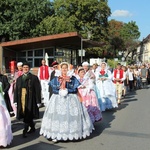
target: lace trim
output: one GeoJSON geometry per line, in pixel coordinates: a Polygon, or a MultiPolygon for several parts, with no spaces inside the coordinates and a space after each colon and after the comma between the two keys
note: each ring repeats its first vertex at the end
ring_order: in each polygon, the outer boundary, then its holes
{"type": "Polygon", "coordinates": [[[47,138],[50,138],[60,140],[65,140],[63,141],[70,140],[74,140],[75,139],[76,140],[84,138],[85,139],[88,135],[89,137],[91,132],[92,134],[92,128],[91,131],[85,131],[84,133],[78,134],[77,133],[71,134],[67,134],[53,133],[47,132],[46,130],[42,130],[40,131],[40,135],[42,135],[47,138]]]}

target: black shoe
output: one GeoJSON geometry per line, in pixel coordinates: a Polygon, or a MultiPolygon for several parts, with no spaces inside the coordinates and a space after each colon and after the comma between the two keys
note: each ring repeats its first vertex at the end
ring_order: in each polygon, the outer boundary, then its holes
{"type": "Polygon", "coordinates": [[[23,138],[24,138],[28,137],[25,135],[27,134],[26,130],[23,130],[23,135],[22,133],[23,138]]]}
{"type": "Polygon", "coordinates": [[[27,132],[30,133],[28,134],[33,133],[35,132],[35,123],[32,121],[29,125],[31,129],[27,132]]]}
{"type": "Polygon", "coordinates": [[[26,135],[28,131],[29,127],[29,125],[30,124],[26,123],[24,124],[23,137],[24,138],[28,137],[26,135]]]}
{"type": "Polygon", "coordinates": [[[27,133],[29,133],[30,134],[35,132],[35,128],[31,128],[27,133]]]}

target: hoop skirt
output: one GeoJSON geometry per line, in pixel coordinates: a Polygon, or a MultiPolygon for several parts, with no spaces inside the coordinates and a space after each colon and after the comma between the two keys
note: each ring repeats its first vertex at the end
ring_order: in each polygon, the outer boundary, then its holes
{"type": "Polygon", "coordinates": [[[95,91],[90,89],[91,90],[85,89],[78,89],[79,92],[81,97],[82,102],[87,109],[88,112],[91,119],[92,123],[99,121],[102,119],[102,116],[98,102],[97,95],[96,97],[95,91]]]}
{"type": "Polygon", "coordinates": [[[101,82],[103,81],[97,81],[96,84],[96,92],[98,99],[98,100],[100,107],[101,111],[105,111],[107,109],[117,108],[118,106],[116,98],[116,93],[115,88],[112,82],[113,81],[106,80],[108,81],[101,82]]]}
{"type": "Polygon", "coordinates": [[[96,92],[98,99],[99,104],[101,109],[101,111],[105,111],[107,109],[117,108],[118,106],[116,98],[116,90],[114,85],[112,81],[112,75],[110,71],[105,69],[104,74],[100,74],[102,73],[102,69],[101,71],[96,73],[96,84],[95,89],[96,87],[96,92]],[[102,78],[106,79],[103,81],[98,79],[102,79],[100,78],[104,79],[102,78]]]}
{"type": "Polygon", "coordinates": [[[13,138],[11,127],[11,121],[10,116],[7,109],[4,101],[3,98],[2,94],[0,92],[0,146],[6,147],[6,146],[10,144],[13,138]]]}
{"type": "Polygon", "coordinates": [[[80,139],[85,138],[90,135],[90,134],[94,128],[87,111],[85,107],[79,100],[76,94],[68,94],[67,96],[63,97],[58,94],[53,94],[48,103],[47,107],[46,107],[42,122],[40,132],[40,134],[46,136],[44,137],[54,139],[56,138],[58,140],[76,140],[80,139]]]}

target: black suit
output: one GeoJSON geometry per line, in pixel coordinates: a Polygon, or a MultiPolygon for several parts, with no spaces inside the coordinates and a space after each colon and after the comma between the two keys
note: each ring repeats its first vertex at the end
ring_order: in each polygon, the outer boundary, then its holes
{"type": "Polygon", "coordinates": [[[37,76],[34,75],[30,73],[29,72],[25,80],[24,78],[23,75],[17,78],[16,83],[16,87],[14,93],[14,102],[17,103],[17,117],[18,119],[22,119],[22,117],[25,124],[25,126],[23,132],[23,136],[25,137],[28,130],[29,126],[31,127],[31,131],[35,131],[35,129],[33,119],[36,118],[36,119],[39,118],[39,109],[37,105],[37,104],[41,103],[41,87],[40,82],[37,76]],[[26,89],[25,102],[25,106],[24,104],[25,109],[23,111],[22,104],[22,98],[21,100],[22,92],[22,88],[24,88],[26,89]]]}
{"type": "Polygon", "coordinates": [[[23,75],[17,78],[15,91],[14,92],[14,102],[17,103],[17,118],[19,119],[23,118],[25,119],[24,121],[25,123],[29,123],[30,122],[30,118],[29,120],[30,117],[32,121],[34,117],[35,118],[39,118],[39,109],[37,105],[39,103],[41,103],[41,88],[40,83],[38,77],[30,73],[29,72],[25,81],[25,86],[23,83],[23,75]],[[22,88],[26,88],[25,106],[25,112],[22,111],[21,97],[22,93],[22,88]],[[26,121],[26,115],[28,119],[26,121]]]}

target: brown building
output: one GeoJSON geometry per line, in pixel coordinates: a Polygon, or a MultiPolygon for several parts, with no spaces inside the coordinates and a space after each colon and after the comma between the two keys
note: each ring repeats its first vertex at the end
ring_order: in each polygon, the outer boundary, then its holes
{"type": "Polygon", "coordinates": [[[90,40],[81,41],[83,40],[82,36],[76,32],[68,32],[70,33],[65,33],[52,35],[44,36],[33,38],[19,40],[6,42],[2,42],[0,45],[0,70],[6,69],[7,73],[9,70],[9,65],[11,61],[22,62],[28,61],[33,69],[33,67],[39,67],[41,64],[41,60],[45,58],[45,53],[47,53],[49,57],[48,59],[49,61],[49,65],[55,60],[59,62],[66,61],[74,65],[76,65],[80,62],[80,58],[78,55],[78,50],[81,49],[81,43],[82,41],[83,48],[93,47],[97,47],[101,44],[90,40]]]}

